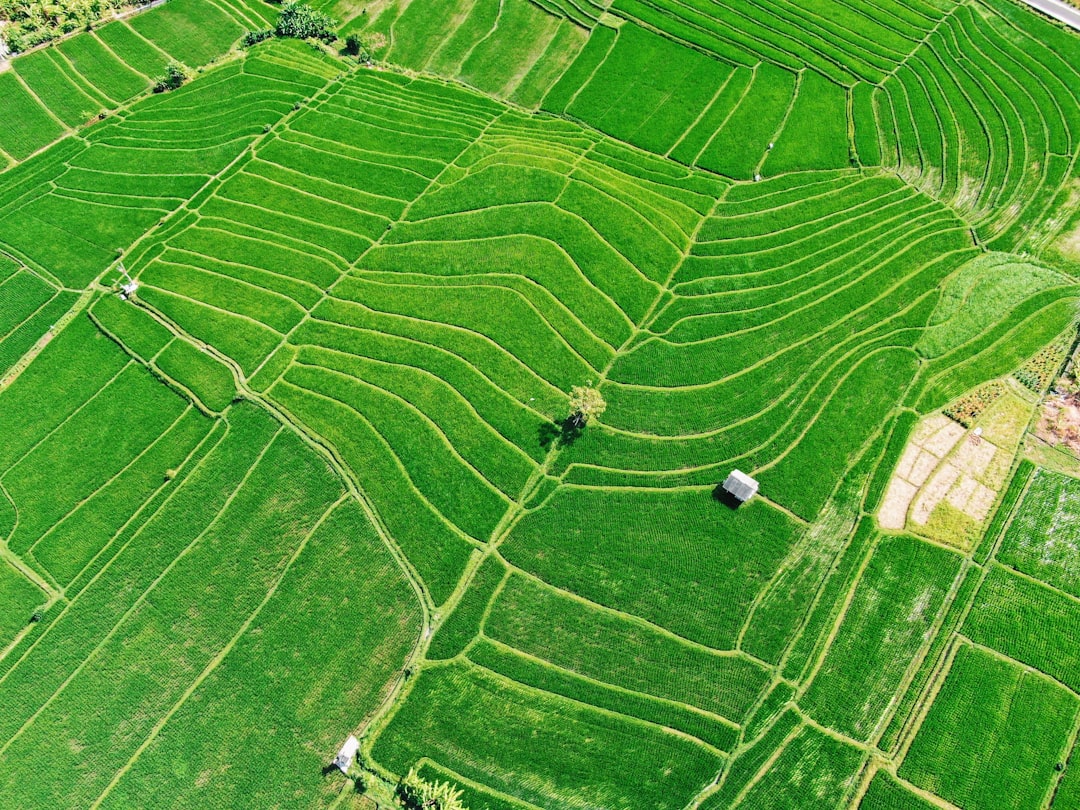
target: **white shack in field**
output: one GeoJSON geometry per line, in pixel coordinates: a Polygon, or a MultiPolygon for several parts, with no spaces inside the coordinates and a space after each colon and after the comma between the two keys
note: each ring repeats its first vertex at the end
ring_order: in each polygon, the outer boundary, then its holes
{"type": "Polygon", "coordinates": [[[735,499],[740,503],[744,503],[752,497],[758,492],[759,484],[755,479],[736,469],[727,478],[723,484],[723,490],[735,499]]]}
{"type": "Polygon", "coordinates": [[[346,774],[353,763],[359,747],[359,742],[355,736],[350,735],[345,742],[339,751],[333,763],[338,768],[346,774]]]}

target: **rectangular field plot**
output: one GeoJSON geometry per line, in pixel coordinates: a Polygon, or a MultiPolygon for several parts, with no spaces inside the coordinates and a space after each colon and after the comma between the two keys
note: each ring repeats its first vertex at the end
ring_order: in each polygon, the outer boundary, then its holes
{"type": "Polygon", "coordinates": [[[77,126],[89,122],[91,118],[102,110],[102,101],[92,96],[61,68],[56,57],[49,49],[18,58],[12,62],[12,71],[19,75],[42,103],[67,126],[77,126]]]}
{"type": "Polygon", "coordinates": [[[173,715],[111,791],[102,808],[178,804],[204,807],[250,805],[270,806],[284,798],[305,806],[321,806],[339,792],[339,783],[321,777],[326,757],[339,747],[344,730],[355,728],[376,708],[387,683],[402,664],[419,631],[418,608],[400,571],[355,501],[341,504],[309,535],[272,592],[218,668],[208,675],[186,701],[176,704],[173,715]],[[234,767],[236,751],[245,750],[261,764],[257,770],[234,767]],[[349,569],[362,564],[365,576],[327,576],[328,571],[349,569]],[[198,780],[197,775],[210,773],[214,778],[198,780]],[[344,699],[328,701],[330,694],[344,699]]]}
{"type": "Polygon", "coordinates": [[[402,774],[424,757],[481,784],[540,806],[583,808],[593,806],[646,806],[669,810],[680,808],[717,773],[721,759],[696,743],[649,725],[595,710],[518,684],[468,663],[436,666],[424,671],[388,728],[377,738],[372,754],[378,762],[402,774]],[[625,778],[628,771],[637,774],[631,786],[625,778]]]}
{"type": "Polygon", "coordinates": [[[19,81],[13,73],[0,76],[0,102],[5,112],[0,124],[0,149],[16,160],[21,160],[58,138],[64,131],[63,125],[48,113],[39,101],[19,81]]]}
{"type": "Polygon", "coordinates": [[[899,776],[964,808],[1024,808],[1041,806],[1056,780],[1055,764],[1062,761],[1078,707],[1075,696],[1046,679],[1011,662],[967,645],[961,645],[946,679],[901,766],[899,776]]]}
{"type": "Polygon", "coordinates": [[[1080,480],[1039,468],[1035,474],[1027,491],[1007,530],[997,555],[1000,561],[1080,598],[1080,480]]]}
{"type": "Polygon", "coordinates": [[[766,673],[760,664],[737,654],[725,655],[677,640],[638,622],[631,617],[593,607],[515,574],[510,576],[490,609],[481,631],[487,637],[566,670],[619,687],[694,707],[740,723],[766,684],[766,673]]]}
{"type": "Polygon", "coordinates": [[[862,741],[870,739],[883,721],[903,680],[932,631],[945,596],[960,565],[959,556],[909,537],[883,537],[873,554],[819,670],[799,705],[819,722],[862,741]]]}
{"type": "Polygon", "coordinates": [[[212,2],[205,0],[170,0],[170,2],[147,13],[134,16],[128,22],[131,27],[175,59],[191,67],[204,65],[227,51],[243,32],[239,24],[212,2]]]}
{"type": "Polygon", "coordinates": [[[4,795],[23,805],[86,806],[108,789],[111,777],[130,763],[141,747],[186,700],[189,688],[204,680],[255,618],[343,490],[324,463],[291,433],[285,433],[253,407],[235,413],[235,442],[225,439],[193,478],[186,478],[158,512],[85,589],[69,591],[70,605],[51,623],[0,686],[7,707],[2,736],[7,755],[0,767],[4,795]],[[71,769],[92,763],[92,772],[73,786],[69,768],[54,769],[50,778],[27,778],[47,749],[41,741],[59,736],[80,741],[70,753],[71,769]],[[26,677],[35,680],[34,688],[25,688],[26,677]]]}
{"type": "Polygon", "coordinates": [[[607,607],[641,616],[679,635],[717,649],[732,649],[740,625],[761,584],[767,581],[801,529],[784,514],[762,503],[753,503],[735,513],[713,500],[708,489],[672,492],[562,488],[543,508],[524,517],[501,549],[508,560],[547,581],[607,607]]]}
{"type": "Polygon", "coordinates": [[[704,111],[731,73],[729,67],[632,24],[620,28],[613,48],[565,111],[618,138],[660,153],[666,153],[704,111]]]}
{"type": "Polygon", "coordinates": [[[1074,690],[1080,688],[1080,601],[1031,579],[994,565],[982,585],[963,627],[963,633],[978,643],[991,647],[1005,655],[1043,672],[1074,690]]]}

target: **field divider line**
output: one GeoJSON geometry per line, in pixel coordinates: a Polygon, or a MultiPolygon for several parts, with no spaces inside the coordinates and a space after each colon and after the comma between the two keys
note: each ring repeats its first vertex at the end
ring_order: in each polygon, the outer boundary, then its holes
{"type": "MultiPolygon", "coordinates": [[[[96,810],[154,740],[169,721],[187,700],[224,660],[258,617],[263,609],[271,600],[312,537],[332,513],[351,496],[346,490],[324,512],[299,543],[260,602],[246,618],[234,634],[209,662],[168,711],[155,724],[147,736],[124,765],[117,772],[88,809],[96,810]]],[[[279,435],[285,428],[281,428],[275,436],[279,435]]]]}
{"type": "Polygon", "coordinates": [[[882,754],[874,745],[857,740],[818,722],[808,715],[796,702],[792,702],[790,707],[805,725],[814,729],[822,734],[847,745],[858,749],[869,755],[883,756],[882,754]]]}
{"type": "MultiPolygon", "coordinates": [[[[527,373],[535,383],[547,389],[552,393],[563,393],[559,387],[542,376],[488,336],[468,328],[445,322],[424,319],[411,315],[385,312],[375,309],[360,301],[347,298],[338,298],[337,301],[356,307],[380,320],[385,319],[428,328],[436,332],[444,332],[461,333],[471,339],[479,342],[510,361],[515,366],[527,373]]],[[[394,337],[410,341],[422,346],[427,346],[451,354],[469,364],[467,359],[441,346],[403,334],[389,333],[394,337]]],[[[346,329],[371,332],[378,332],[375,328],[354,326],[309,315],[306,320],[338,326],[346,329]]],[[[286,340],[307,322],[303,321],[286,336],[286,340]]]]}
{"type": "Polygon", "coordinates": [[[639,697],[665,704],[708,718],[737,731],[742,727],[737,723],[712,711],[701,708],[695,705],[671,698],[653,694],[592,677],[552,662],[514,647],[488,635],[481,630],[475,640],[483,640],[506,652],[522,657],[538,665],[558,672],[562,672],[587,682],[625,694],[639,697]]]}
{"type": "MultiPolygon", "coordinates": [[[[174,492],[201,467],[205,459],[229,430],[227,423],[219,419],[195,445],[177,467],[178,475],[174,480],[178,484],[173,488],[174,492]],[[223,435],[213,440],[216,424],[225,424],[223,435]],[[189,462],[198,455],[198,461],[190,470],[184,470],[189,462]],[[209,444],[208,449],[203,455],[199,455],[204,445],[209,444]]],[[[163,481],[154,492],[120,527],[71,580],[68,585],[75,583],[83,576],[127,529],[138,519],[144,510],[169,482],[163,481]]],[[[157,515],[174,496],[171,491],[138,528],[127,542],[117,551],[117,555],[123,552],[141,529],[157,515]]],[[[69,600],[73,602],[78,600],[85,589],[98,579],[96,575],[87,583],[69,600]]],[[[110,559],[103,568],[112,563],[110,559]]]]}
{"type": "Polygon", "coordinates": [[[218,512],[202,531],[183,549],[179,552],[121,616],[109,631],[79,664],[21,726],[13,735],[0,746],[0,757],[20,737],[82,671],[119,630],[122,624],[142,606],[156,587],[217,523],[249,478],[283,429],[279,427],[275,433],[267,442],[218,512]]]}
{"type": "MultiPolygon", "coordinates": [[[[350,278],[352,270],[359,266],[365,256],[376,247],[382,245],[387,233],[393,229],[389,228],[367,246],[353,262],[347,263],[344,269],[340,271],[337,279],[324,289],[321,298],[308,308],[307,313],[289,332],[284,335],[280,343],[267,356],[267,360],[282,346],[286,344],[293,333],[311,318],[311,313],[323,303],[334,298],[334,291],[343,279],[350,278]]],[[[491,116],[473,139],[462,146],[454,160],[445,162],[441,170],[430,179],[426,187],[411,200],[407,201],[398,219],[393,221],[391,225],[406,222],[412,206],[437,184],[443,175],[468,149],[477,144],[493,125],[501,118],[503,113],[491,116]]],[[[328,95],[318,103],[324,104],[332,96],[328,95]]],[[[428,623],[426,612],[424,619],[425,628],[428,623]]],[[[370,311],[378,312],[367,307],[363,306],[370,311]]]]}
{"type": "Polygon", "coordinates": [[[950,9],[943,14],[924,35],[921,39],[914,41],[913,46],[907,56],[898,62],[891,70],[886,72],[876,84],[880,88],[888,79],[895,76],[901,69],[905,67],[907,62],[919,49],[928,44],[935,34],[964,4],[959,2],[952,5],[950,9]]]}
{"type": "MultiPolygon", "coordinates": [[[[806,310],[819,305],[823,301],[840,294],[876,274],[881,273],[887,262],[881,262],[842,286],[831,291],[826,297],[786,312],[765,324],[750,327],[721,335],[677,343],[660,337],[654,338],[670,345],[682,347],[714,343],[733,336],[745,336],[761,330],[774,329],[782,322],[794,318],[806,310]]],[[[789,351],[803,346],[821,337],[821,329],[798,340],[720,380],[680,385],[660,385],[617,382],[619,386],[631,390],[652,391],[662,393],[675,389],[685,391],[710,389],[731,381],[757,368],[773,362],[789,351]]],[[[866,301],[859,307],[847,311],[843,316],[831,322],[828,327],[830,331],[840,328],[850,319],[883,302],[925,270],[957,253],[964,253],[971,248],[958,248],[934,257],[921,265],[873,298],[866,301]]],[[[891,260],[924,242],[949,233],[964,233],[963,228],[953,228],[946,231],[930,231],[900,251],[892,253],[891,260]]],[[[858,334],[864,334],[879,325],[875,323],[858,334]]],[[[888,248],[887,244],[877,253],[884,253],[888,248]]],[[[875,257],[868,257],[867,263],[875,257]]],[[[903,311],[911,310],[910,306],[903,311]]]]}
{"type": "MultiPolygon", "coordinates": [[[[348,332],[362,333],[366,336],[376,337],[385,335],[447,357],[464,365],[472,365],[469,360],[441,346],[429,343],[407,336],[381,332],[372,328],[352,326],[334,321],[327,321],[314,317],[311,322],[339,328],[348,332]]],[[[542,420],[548,420],[549,416],[537,410],[527,402],[523,402],[517,397],[498,385],[484,373],[474,367],[475,373],[499,395],[542,420]]],[[[371,355],[375,353],[362,353],[308,343],[296,343],[296,349],[311,348],[348,358],[358,358],[391,363],[371,355]]],[[[396,362],[392,364],[410,369],[425,370],[409,363],[396,362]]],[[[427,369],[434,377],[450,385],[449,381],[427,369]]],[[[544,384],[540,377],[534,377],[537,384],[544,384]]]]}
{"type": "MultiPolygon", "coordinates": [[[[185,204],[175,209],[164,218],[158,228],[149,229],[125,250],[122,258],[128,258],[134,255],[139,248],[146,244],[149,248],[156,244],[166,245],[169,237],[161,240],[160,233],[167,232],[171,224],[181,220],[189,214],[198,214],[204,204],[214,197],[227,178],[239,171],[247,161],[252,159],[263,142],[270,139],[280,130],[287,129],[288,122],[309,107],[318,104],[321,97],[327,93],[327,87],[332,83],[328,79],[322,87],[307,91],[307,95],[300,93],[301,99],[296,102],[293,108],[278,118],[269,131],[235,140],[248,140],[247,146],[243,149],[217,173],[208,177],[205,182],[190,196],[185,204]],[[193,208],[191,202],[201,197],[202,201],[193,208]]],[[[99,279],[114,266],[110,265],[99,279]]]]}
{"type": "MultiPolygon", "coordinates": [[[[142,282],[146,288],[154,290],[159,294],[176,299],[180,299],[228,317],[247,322],[277,335],[284,336],[281,332],[270,325],[244,314],[226,310],[214,304],[194,298],[188,295],[179,293],[152,283],[142,282]]],[[[187,340],[200,347],[204,342],[189,336],[187,340]]],[[[148,305],[140,301],[141,306],[148,309],[148,305]]]]}
{"type": "MultiPolygon", "coordinates": [[[[12,70],[11,74],[15,76],[17,82],[38,105],[45,111],[48,116],[62,128],[64,135],[60,135],[61,138],[75,130],[71,127],[61,120],[44,102],[30,86],[18,71],[12,70]]],[[[60,138],[55,138],[50,144],[54,142],[60,138]]]]}
{"type": "MultiPolygon", "coordinates": [[[[28,457],[60,430],[70,421],[77,416],[99,396],[130,367],[138,364],[129,357],[121,366],[118,371],[102,384],[94,393],[8,465],[0,476],[0,483],[28,457]]],[[[9,372],[9,376],[0,382],[0,390],[11,384],[19,374],[9,372]]],[[[57,329],[53,332],[47,333],[46,338],[58,333],[62,330],[57,329]]],[[[12,369],[18,369],[20,364],[16,364],[12,369]]]]}
{"type": "MultiPolygon", "coordinates": [[[[567,260],[568,264],[573,267],[584,285],[609,304],[614,311],[620,316],[629,328],[633,328],[633,322],[618,303],[606,292],[600,288],[584,274],[579,263],[560,245],[550,237],[531,233],[500,236],[472,237],[464,239],[446,240],[416,239],[405,242],[380,245],[381,249],[392,250],[396,247],[405,247],[417,245],[461,245],[484,242],[497,242],[504,240],[534,239],[543,244],[548,244],[567,260]]],[[[488,275],[500,275],[515,278],[523,278],[537,284],[562,303],[547,286],[529,277],[518,274],[501,273],[488,275]]],[[[452,278],[460,276],[452,276],[418,273],[416,274],[439,278],[452,278]]],[[[459,277],[468,278],[474,277],[476,273],[459,277]]],[[[573,312],[575,318],[580,321],[580,316],[573,312]]],[[[572,309],[564,303],[566,309],[572,309]]]]}
{"type": "Polygon", "coordinates": [[[99,36],[96,30],[89,32],[91,39],[97,41],[104,49],[109,54],[114,58],[122,65],[144,79],[149,84],[153,84],[153,78],[139,70],[122,57],[107,43],[99,36]]]}
{"type": "MultiPolygon", "coordinates": [[[[1005,201],[1016,195],[1019,186],[1008,182],[1018,171],[1022,175],[1016,184],[1023,183],[1022,176],[1028,163],[1027,156],[1029,149],[1023,118],[1018,112],[1014,103],[996,82],[990,72],[976,62],[967,58],[968,47],[981,54],[964,29],[961,20],[959,31],[949,28],[952,35],[957,38],[957,50],[965,56],[958,66],[984,94],[989,101],[990,106],[996,113],[1005,137],[1004,149],[1005,155],[1004,173],[998,187],[992,190],[993,198],[989,205],[990,209],[1006,209],[1005,201]],[[1012,126],[1014,118],[1020,129],[1019,142],[1012,126]],[[1020,163],[1013,154],[1018,151],[1024,153],[1024,159],[1020,163]],[[961,34],[967,47],[960,47],[961,34]],[[1012,114],[1007,116],[1006,109],[1012,114]],[[999,101],[1003,96],[1004,102],[999,101]]],[[[992,222],[999,222],[996,216],[992,222]]],[[[1044,159],[1043,171],[1046,163],[1044,159]]]]}
{"type": "MultiPolygon", "coordinates": [[[[813,298],[808,304],[778,314],[770,323],[813,306],[821,297],[812,295],[845,280],[858,282],[869,277],[880,265],[868,269],[861,267],[865,262],[861,261],[850,264],[851,258],[859,253],[859,249],[884,242],[876,254],[885,252],[911,234],[911,230],[905,233],[904,226],[920,226],[939,224],[935,222],[920,222],[944,214],[938,203],[927,201],[922,207],[907,210],[885,222],[889,227],[877,230],[872,236],[855,234],[842,240],[839,244],[861,238],[863,242],[847,252],[816,266],[811,270],[769,285],[728,290],[684,297],[695,302],[704,299],[716,299],[731,296],[736,298],[768,291],[776,291],[783,295],[781,288],[795,285],[820,274],[823,278],[812,286],[799,288],[789,294],[784,302],[805,297],[813,298]],[[837,264],[850,266],[835,273],[829,273],[830,268],[837,264]]],[[[692,323],[697,320],[715,318],[717,313],[713,312],[698,312],[680,317],[662,332],[651,331],[649,335],[683,346],[683,341],[671,341],[669,335],[683,323],[692,323]]],[[[774,301],[740,309],[729,309],[722,312],[724,317],[765,311],[777,307],[778,301],[774,301]]],[[[806,259],[798,259],[774,270],[783,270],[791,266],[804,263],[806,259]]],[[[847,289],[851,284],[845,284],[827,292],[831,295],[838,290],[847,289]]],[[[834,249],[838,244],[814,252],[811,256],[834,249]]],[[[712,337],[700,339],[696,342],[716,339],[712,337]]],[[[899,201],[889,205],[899,205],[906,201],[899,201]]],[[[737,331],[727,334],[743,334],[737,331]]]]}
{"type": "MultiPolygon", "coordinates": [[[[220,270],[212,269],[191,262],[203,259],[214,264],[236,269],[242,271],[251,271],[260,276],[267,276],[284,281],[289,285],[294,284],[309,289],[316,294],[320,289],[319,285],[307,279],[287,275],[270,269],[235,261],[215,257],[185,248],[168,245],[162,255],[157,258],[162,262],[181,265],[216,274],[241,282],[246,280],[224,273],[220,270]],[[166,254],[178,254],[187,261],[176,262],[165,258],[166,254]]],[[[267,287],[254,285],[281,295],[285,295],[267,287]]]]}
{"type": "MultiPolygon", "coordinates": [[[[382,444],[386,446],[389,457],[393,459],[395,465],[410,489],[419,501],[456,536],[477,550],[482,546],[481,542],[469,535],[432,503],[422,491],[418,488],[401,459],[388,440],[374,426],[367,416],[351,406],[331,396],[303,387],[282,379],[276,384],[287,386],[312,397],[330,402],[349,410],[365,423],[382,444]]],[[[275,402],[272,407],[289,416],[286,421],[292,421],[292,414],[275,402]]],[[[300,424],[299,419],[294,424],[300,424]]],[[[327,440],[326,445],[332,444],[327,440]]]]}
{"type": "MultiPolygon", "coordinates": [[[[540,320],[567,350],[592,370],[596,370],[594,366],[559,328],[555,326],[541,308],[529,295],[509,283],[468,283],[481,276],[439,276],[421,273],[390,273],[390,277],[401,278],[400,282],[371,277],[375,273],[382,273],[386,271],[367,271],[358,269],[351,272],[355,280],[384,287],[453,290],[479,290],[504,291],[520,301],[535,313],[540,320]],[[410,283],[408,277],[417,278],[420,283],[410,283]],[[432,283],[423,283],[429,279],[432,283]]],[[[585,338],[594,343],[594,350],[606,355],[614,354],[615,347],[594,333],[578,316],[574,311],[543,285],[528,277],[506,273],[489,273],[482,277],[517,282],[542,297],[547,295],[556,308],[572,323],[579,327],[585,338]]]]}
{"type": "Polygon", "coordinates": [[[966,557],[961,563],[947,593],[943,597],[937,616],[923,635],[923,639],[905,670],[887,705],[870,733],[870,741],[876,747],[891,724],[896,713],[919,674],[920,670],[934,643],[945,629],[951,608],[975,563],[966,557]]]}
{"type": "MultiPolygon", "coordinates": [[[[732,801],[731,807],[737,807],[753,788],[772,768],[782,755],[788,746],[807,726],[800,721],[787,735],[736,795],[732,801]]],[[[703,791],[692,801],[698,801],[706,798],[708,787],[703,791]]],[[[716,781],[713,786],[714,792],[723,785],[723,779],[716,781]]],[[[727,776],[727,770],[723,775],[727,776]]]]}
{"type": "MultiPolygon", "coordinates": [[[[804,255],[766,269],[730,276],[704,276],[678,284],[672,294],[689,302],[714,301],[729,297],[738,298],[750,294],[784,294],[783,288],[791,287],[819,275],[825,279],[811,288],[801,288],[792,293],[792,298],[823,288],[836,279],[828,270],[834,264],[845,264],[865,246],[902,232],[905,226],[930,214],[940,216],[946,213],[937,202],[927,200],[921,205],[912,206],[913,196],[887,203],[882,208],[883,213],[898,207],[899,213],[877,223],[871,234],[857,231],[804,255]],[[751,279],[766,276],[759,285],[708,292],[682,292],[679,287],[711,283],[723,278],[751,279]],[[844,249],[844,253],[828,258],[838,248],[844,249]],[[811,269],[801,269],[809,263],[814,263],[811,269]]],[[[823,229],[816,234],[801,238],[790,245],[728,255],[753,256],[776,252],[784,253],[793,245],[805,242],[813,243],[818,236],[827,236],[833,230],[843,232],[845,224],[840,222],[823,229]]],[[[716,316],[714,312],[698,312],[680,317],[662,332],[650,331],[651,336],[668,337],[678,324],[700,318],[716,316]]],[[[726,311],[723,313],[758,311],[776,305],[775,301],[747,309],[726,311]]],[[[897,239],[892,237],[885,247],[896,243],[897,239]]],[[[716,256],[711,258],[722,261],[725,256],[716,256]]]]}
{"type": "MultiPolygon", "coordinates": [[[[858,352],[876,344],[875,351],[890,349],[907,349],[913,351],[908,345],[882,343],[900,332],[913,331],[913,327],[903,327],[872,336],[882,325],[905,315],[920,305],[922,300],[934,294],[935,290],[929,290],[904,309],[883,322],[870,325],[860,332],[850,336],[840,343],[835,345],[813,363],[803,375],[782,392],[784,397],[798,393],[807,381],[816,378],[798,404],[791,412],[786,421],[751,450],[744,451],[734,458],[741,458],[763,449],[776,440],[798,417],[798,412],[804,408],[818,389],[825,384],[825,378],[842,363],[858,352]],[[822,362],[831,361],[822,374],[811,374],[822,362]],[[838,351],[843,352],[834,360],[830,359],[838,351]]],[[[697,433],[677,434],[657,434],[641,433],[604,425],[603,429],[612,433],[652,442],[682,442],[688,439],[706,439],[730,432],[766,416],[774,409],[782,406],[782,398],[778,397],[766,410],[725,423],[722,427],[697,433]]],[[[677,386],[672,388],[656,388],[659,393],[697,389],[699,386],[677,386]]],[[[575,462],[578,466],[604,468],[600,465],[575,462]]],[[[618,383],[614,384],[631,389],[635,387],[618,383]]],[[[773,363],[778,357],[767,360],[773,363]]],[[[699,388],[708,388],[713,386],[705,385],[699,388]]]]}
{"type": "Polygon", "coordinates": [[[1021,669],[1023,673],[1031,674],[1056,686],[1069,693],[1076,703],[1075,710],[1080,712],[1080,694],[1074,689],[1053,676],[1035,667],[1020,660],[1007,655],[994,648],[976,641],[965,635],[961,629],[956,632],[956,636],[973,648],[988,654],[1002,661],[1007,662],[1021,669]]]}
{"type": "MultiPolygon", "coordinates": [[[[249,290],[257,292],[260,296],[264,295],[272,299],[277,299],[286,306],[293,305],[302,315],[305,310],[303,306],[294,298],[270,287],[260,285],[246,279],[224,273],[216,269],[190,264],[182,260],[172,260],[164,258],[164,254],[155,259],[156,263],[167,268],[169,267],[178,268],[192,275],[203,274],[227,281],[249,290]]],[[[188,296],[162,287],[157,288],[194,301],[188,296]]],[[[227,312],[214,305],[206,305],[223,312],[227,312]]],[[[232,313],[236,316],[247,317],[239,313],[232,313]]],[[[149,282],[148,286],[159,286],[149,282]]],[[[280,334],[277,329],[269,327],[280,334]]]]}
{"type": "Polygon", "coordinates": [[[716,102],[722,92],[730,83],[739,69],[735,66],[731,66],[731,71],[707,103],[702,108],[701,112],[697,115],[693,121],[689,123],[680,136],[661,157],[672,159],[671,154],[686,138],[689,134],[702,120],[716,102]]]}
{"type": "MultiPolygon", "coordinates": [[[[10,329],[0,335],[0,343],[10,337],[20,329],[29,323],[50,304],[54,301],[61,292],[51,288],[49,298],[19,321],[13,324],[10,329]]],[[[0,297],[4,296],[3,286],[5,285],[0,284],[0,297]]],[[[27,275],[37,278],[35,274],[26,271],[27,275]]]]}

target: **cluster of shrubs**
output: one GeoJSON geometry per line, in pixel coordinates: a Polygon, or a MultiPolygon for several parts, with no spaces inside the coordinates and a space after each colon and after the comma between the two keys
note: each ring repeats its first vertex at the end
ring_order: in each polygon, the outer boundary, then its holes
{"type": "Polygon", "coordinates": [[[999,379],[988,383],[961,398],[950,405],[944,410],[944,414],[966,428],[970,428],[982,413],[1001,396],[1006,392],[1006,387],[999,379]]]}
{"type": "Polygon", "coordinates": [[[334,41],[337,36],[336,30],[338,23],[335,19],[305,3],[291,2],[283,7],[275,28],[248,32],[243,39],[244,46],[248,47],[275,36],[302,39],[311,39],[327,43],[334,41]]]}
{"type": "Polygon", "coordinates": [[[157,80],[153,88],[153,93],[161,93],[177,89],[187,80],[188,76],[186,71],[183,66],[176,62],[171,62],[166,66],[166,71],[164,76],[157,80]]]}
{"type": "Polygon", "coordinates": [[[1023,364],[1014,374],[1017,380],[1031,390],[1040,394],[1046,391],[1065,363],[1073,338],[1072,329],[1066,337],[1062,337],[1043,349],[1023,364]]]}
{"type": "Polygon", "coordinates": [[[132,4],[129,0],[0,0],[0,21],[8,24],[2,28],[3,38],[11,51],[17,53],[59,38],[66,34],[89,27],[111,11],[132,4]]]}

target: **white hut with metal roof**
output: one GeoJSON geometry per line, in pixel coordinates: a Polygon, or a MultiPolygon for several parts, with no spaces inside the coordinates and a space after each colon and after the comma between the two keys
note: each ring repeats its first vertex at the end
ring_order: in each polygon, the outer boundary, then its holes
{"type": "Polygon", "coordinates": [[[722,486],[725,493],[729,495],[740,503],[744,503],[751,498],[758,492],[759,486],[758,482],[753,478],[737,469],[734,469],[724,482],[722,486]]]}

